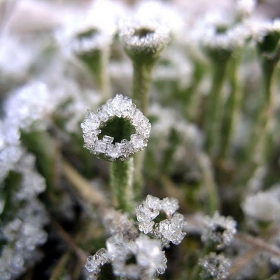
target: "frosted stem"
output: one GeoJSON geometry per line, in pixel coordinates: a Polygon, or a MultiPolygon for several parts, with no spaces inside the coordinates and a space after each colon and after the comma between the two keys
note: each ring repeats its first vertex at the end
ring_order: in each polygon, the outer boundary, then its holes
{"type": "Polygon", "coordinates": [[[124,210],[122,211],[130,213],[133,211],[134,207],[135,196],[133,190],[133,158],[129,158],[128,160],[124,161],[115,161],[110,164],[110,182],[112,191],[111,191],[113,202],[117,209],[124,210]]]}
{"type": "Polygon", "coordinates": [[[227,60],[222,62],[218,61],[213,63],[213,80],[210,92],[208,97],[207,104],[207,114],[205,120],[205,127],[206,135],[205,148],[207,152],[210,156],[215,158],[217,155],[217,147],[219,147],[220,137],[220,129],[222,113],[223,102],[222,93],[222,88],[226,72],[227,60]]]}

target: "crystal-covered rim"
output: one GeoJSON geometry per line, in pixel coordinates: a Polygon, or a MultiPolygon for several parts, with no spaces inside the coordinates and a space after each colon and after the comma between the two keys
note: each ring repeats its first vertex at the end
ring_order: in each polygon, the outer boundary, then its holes
{"type": "Polygon", "coordinates": [[[150,134],[151,125],[149,121],[137,107],[133,104],[131,99],[120,94],[116,94],[115,98],[109,100],[97,110],[96,114],[88,110],[85,119],[82,123],[81,126],[85,143],[84,147],[90,150],[94,154],[98,156],[101,155],[110,161],[114,161],[118,159],[125,160],[135,153],[144,149],[147,145],[147,141],[150,134]],[[115,118],[115,117],[122,118],[129,121],[131,125],[135,128],[135,133],[131,134],[129,141],[124,139],[119,142],[113,143],[114,137],[104,135],[102,139],[97,139],[101,132],[101,128],[104,127],[107,122],[115,118]]]}

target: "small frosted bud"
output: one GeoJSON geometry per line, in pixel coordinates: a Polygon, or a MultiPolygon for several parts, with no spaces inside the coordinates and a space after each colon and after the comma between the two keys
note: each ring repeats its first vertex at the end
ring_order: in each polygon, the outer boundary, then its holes
{"type": "Polygon", "coordinates": [[[202,279],[208,279],[206,280],[213,279],[218,280],[227,279],[227,278],[229,274],[229,269],[231,265],[230,261],[221,254],[217,255],[216,253],[210,253],[210,254],[199,260],[199,264],[203,269],[202,273],[200,275],[202,279]]]}
{"type": "Polygon", "coordinates": [[[233,238],[237,231],[236,228],[236,222],[233,218],[221,216],[218,212],[215,212],[214,216],[212,218],[208,217],[205,218],[205,221],[206,227],[201,237],[204,242],[211,241],[218,245],[217,246],[218,248],[222,248],[225,246],[229,245],[233,239],[233,238]]]}
{"type": "Polygon", "coordinates": [[[158,57],[160,53],[168,42],[169,40],[169,29],[164,25],[162,25],[154,21],[146,20],[147,21],[135,20],[123,23],[120,28],[120,39],[123,41],[125,50],[130,57],[137,60],[140,59],[146,62],[154,62],[158,57]]]}
{"type": "Polygon", "coordinates": [[[178,245],[182,241],[185,236],[186,232],[183,232],[183,228],[186,224],[184,217],[180,214],[175,211],[179,208],[178,200],[174,198],[165,198],[161,201],[159,198],[148,195],[142,204],[138,205],[135,210],[138,223],[138,229],[146,234],[148,233],[152,234],[156,238],[162,241],[163,246],[167,246],[169,242],[178,245]],[[160,212],[164,212],[167,218],[157,223],[153,221],[160,213],[160,212]]]}
{"type": "Polygon", "coordinates": [[[275,20],[271,22],[264,22],[260,24],[258,24],[255,31],[255,35],[258,46],[258,48],[260,52],[266,60],[272,61],[276,63],[280,60],[280,20],[278,19],[275,20]]]}

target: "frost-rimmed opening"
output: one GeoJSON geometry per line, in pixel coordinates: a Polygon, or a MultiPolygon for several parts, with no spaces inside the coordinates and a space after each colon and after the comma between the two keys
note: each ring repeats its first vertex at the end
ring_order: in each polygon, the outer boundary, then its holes
{"type": "Polygon", "coordinates": [[[182,241],[186,234],[183,230],[183,228],[186,224],[184,216],[176,211],[180,207],[177,199],[168,197],[161,200],[158,198],[151,195],[148,195],[142,204],[138,205],[135,210],[138,223],[138,229],[145,234],[149,234],[162,241],[163,246],[168,246],[169,242],[178,245],[182,241]],[[158,222],[154,219],[159,216],[162,211],[166,214],[167,218],[162,220],[158,222]]]}
{"type": "Polygon", "coordinates": [[[151,20],[142,21],[140,20],[130,20],[132,21],[122,22],[120,29],[120,35],[119,33],[121,39],[124,43],[126,49],[138,53],[151,53],[153,54],[157,52],[162,50],[169,40],[169,28],[165,25],[163,25],[155,21],[151,20]]]}
{"type": "Polygon", "coordinates": [[[83,132],[84,141],[85,141],[84,147],[97,156],[101,156],[110,161],[114,161],[118,159],[123,160],[127,160],[131,155],[144,149],[147,145],[147,141],[150,134],[151,125],[149,121],[135,105],[133,104],[131,99],[120,94],[117,94],[115,98],[109,100],[102,106],[98,109],[96,114],[88,110],[85,119],[81,125],[83,132]],[[114,137],[105,134],[101,140],[99,137],[102,132],[102,128],[106,126],[106,124],[117,117],[118,118],[122,118],[130,123],[136,132],[130,135],[130,140],[123,139],[119,142],[114,142],[114,137]]]}

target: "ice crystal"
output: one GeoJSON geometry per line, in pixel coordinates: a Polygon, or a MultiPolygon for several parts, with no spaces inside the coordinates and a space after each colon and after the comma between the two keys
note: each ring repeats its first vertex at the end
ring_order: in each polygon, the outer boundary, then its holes
{"type": "Polygon", "coordinates": [[[219,248],[223,248],[223,247],[228,245],[232,242],[233,238],[237,231],[236,228],[237,223],[236,222],[232,217],[226,217],[222,216],[217,212],[215,212],[214,216],[211,218],[207,216],[205,219],[205,224],[206,226],[203,233],[201,237],[204,242],[211,241],[218,245],[216,246],[219,248]]]}
{"type": "Polygon", "coordinates": [[[178,199],[172,198],[165,198],[161,201],[159,198],[148,195],[142,204],[138,205],[135,210],[138,223],[138,227],[140,231],[146,234],[150,234],[157,238],[159,238],[165,246],[170,242],[177,244],[181,243],[186,233],[182,231],[186,223],[183,216],[175,211],[179,208],[178,199]],[[160,213],[161,212],[166,214],[167,218],[157,223],[153,221],[160,213]]]}
{"type": "Polygon", "coordinates": [[[210,253],[210,254],[204,257],[199,260],[199,264],[203,269],[202,273],[201,274],[202,279],[211,279],[220,280],[225,279],[228,277],[229,273],[229,269],[231,265],[231,262],[221,254],[217,255],[216,253],[210,253]]]}
{"type": "Polygon", "coordinates": [[[83,135],[85,143],[84,147],[88,149],[97,156],[102,155],[109,161],[114,161],[118,159],[125,160],[135,153],[141,151],[146,147],[148,138],[150,134],[151,125],[148,119],[136,107],[132,102],[131,99],[120,94],[117,94],[115,98],[109,100],[102,106],[98,109],[96,114],[90,111],[88,111],[84,121],[81,125],[83,131],[83,135]],[[135,129],[135,133],[130,135],[130,140],[123,139],[119,142],[114,143],[114,137],[105,134],[102,139],[97,138],[102,131],[102,129],[108,122],[116,117],[126,119],[135,129]]]}
{"type": "Polygon", "coordinates": [[[85,267],[89,273],[91,273],[93,277],[97,277],[98,273],[99,273],[102,266],[107,263],[111,261],[110,257],[106,249],[103,248],[99,250],[92,256],[87,257],[87,261],[85,267]]]}
{"type": "Polygon", "coordinates": [[[127,239],[131,240],[136,238],[138,236],[138,232],[134,225],[133,221],[129,219],[127,215],[123,213],[121,213],[113,209],[109,209],[104,213],[103,218],[103,223],[106,230],[110,236],[115,234],[120,233],[127,239]]]}

